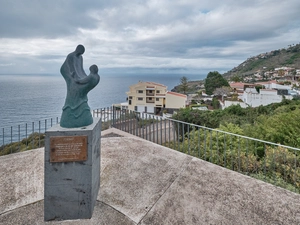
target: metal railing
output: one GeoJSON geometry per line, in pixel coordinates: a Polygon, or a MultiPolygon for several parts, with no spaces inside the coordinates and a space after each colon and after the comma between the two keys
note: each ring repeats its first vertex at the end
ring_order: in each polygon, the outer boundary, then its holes
{"type": "MultiPolygon", "coordinates": [[[[113,127],[150,141],[218,165],[270,183],[287,189],[300,194],[300,153],[299,149],[256,139],[219,130],[187,123],[169,118],[131,111],[119,109],[115,107],[104,108],[93,110],[93,117],[101,117],[103,130],[113,127]]],[[[19,152],[44,146],[44,134],[47,129],[59,122],[57,117],[55,118],[12,127],[0,129],[0,156],[2,155],[19,152]]]]}
{"type": "Polygon", "coordinates": [[[235,134],[220,130],[187,123],[169,118],[162,117],[143,113],[142,114],[131,111],[118,111],[115,116],[112,116],[113,120],[111,125],[116,128],[129,133],[153,142],[215,164],[240,173],[253,177],[298,193],[300,192],[300,149],[273,143],[257,139],[235,134]]]}
{"type": "MultiPolygon", "coordinates": [[[[57,117],[55,118],[47,119],[36,122],[27,123],[3,128],[1,128],[0,133],[0,156],[24,151],[37,148],[44,147],[44,142],[45,134],[46,130],[59,122],[59,118],[57,117]]],[[[94,110],[93,109],[92,113],[94,117],[101,117],[102,121],[102,129],[106,129],[110,127],[112,120],[111,113],[112,108],[106,108],[94,110]]]]}
{"type": "Polygon", "coordinates": [[[58,123],[58,117],[55,118],[47,119],[36,122],[21,124],[15,126],[11,126],[6,128],[2,128],[0,131],[0,156],[12,153],[21,152],[27,150],[43,147],[44,145],[44,134],[47,129],[54,125],[58,123]]]}

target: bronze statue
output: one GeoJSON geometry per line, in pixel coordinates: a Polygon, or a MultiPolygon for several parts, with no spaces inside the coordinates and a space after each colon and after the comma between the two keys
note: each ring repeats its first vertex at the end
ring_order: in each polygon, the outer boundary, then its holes
{"type": "Polygon", "coordinates": [[[62,110],[63,110],[60,122],[60,127],[70,128],[74,128],[87,126],[93,123],[93,120],[90,108],[88,105],[88,100],[87,96],[88,92],[94,88],[98,84],[100,80],[100,76],[98,74],[98,67],[95,65],[89,66],[90,74],[86,75],[83,69],[83,60],[82,55],[85,51],[84,45],[78,45],[75,51],[69,54],[66,59],[61,68],[60,71],[66,82],[67,86],[67,95],[65,100],[65,104],[62,110]]]}

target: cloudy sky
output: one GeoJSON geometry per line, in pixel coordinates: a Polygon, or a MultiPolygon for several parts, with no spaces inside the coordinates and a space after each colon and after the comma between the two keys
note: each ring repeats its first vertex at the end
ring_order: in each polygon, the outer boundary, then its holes
{"type": "Polygon", "coordinates": [[[84,56],[84,66],[86,70],[91,64],[98,64],[100,74],[112,72],[120,73],[131,72],[140,73],[144,72],[171,73],[194,73],[205,74],[210,71],[225,72],[240,64],[249,57],[264,52],[287,47],[291,44],[296,44],[300,42],[300,0],[176,0],[58,0],[0,0],[0,74],[17,73],[59,73],[59,69],[67,54],[73,51],[78,44],[83,44],[86,49],[84,56]]]}

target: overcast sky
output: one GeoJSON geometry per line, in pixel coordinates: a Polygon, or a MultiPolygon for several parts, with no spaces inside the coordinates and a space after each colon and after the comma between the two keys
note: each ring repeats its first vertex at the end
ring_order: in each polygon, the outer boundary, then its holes
{"type": "Polygon", "coordinates": [[[114,71],[118,73],[126,72],[181,73],[193,73],[206,74],[210,71],[217,71],[223,73],[238,65],[248,58],[264,52],[287,47],[291,44],[296,44],[300,42],[300,0],[177,0],[58,0],[0,0],[0,74],[13,73],[50,73],[59,74],[59,70],[67,54],[75,50],[77,44],[83,44],[86,49],[83,60],[86,71],[92,63],[98,65],[100,74],[114,71]]]}

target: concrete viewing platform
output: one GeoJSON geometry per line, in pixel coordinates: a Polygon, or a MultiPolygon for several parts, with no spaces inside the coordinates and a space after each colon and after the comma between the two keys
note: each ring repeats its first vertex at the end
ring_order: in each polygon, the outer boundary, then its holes
{"type": "Polygon", "coordinates": [[[100,187],[92,219],[44,222],[44,148],[9,155],[0,157],[0,225],[19,224],[76,224],[143,225],[150,224],[161,225],[222,224],[265,224],[300,224],[300,195],[207,162],[142,139],[113,128],[102,132],[101,147],[101,172],[100,187]]]}

